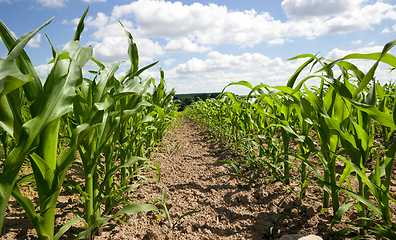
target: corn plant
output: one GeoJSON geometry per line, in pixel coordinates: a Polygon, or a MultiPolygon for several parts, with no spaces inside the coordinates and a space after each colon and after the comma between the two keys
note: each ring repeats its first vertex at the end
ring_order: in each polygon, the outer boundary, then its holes
{"type": "MultiPolygon", "coordinates": [[[[157,97],[163,106],[155,105],[147,100],[146,95],[153,79],[142,80],[138,75],[158,62],[154,62],[143,68],[138,68],[137,48],[130,33],[125,30],[129,44],[129,55],[132,67],[119,79],[113,77],[121,62],[116,62],[106,67],[92,57],[93,50],[91,46],[83,47],[79,42],[88,8],[79,21],[73,40],[66,44],[61,52],[50,43],[53,56],[52,69],[43,85],[28,56],[23,48],[37,32],[50,23],[51,19],[37,29],[16,39],[8,28],[0,20],[0,35],[9,52],[6,59],[0,59],[0,115],[1,139],[4,150],[5,159],[0,172],[0,234],[9,197],[13,196],[23,208],[35,228],[39,239],[59,239],[71,225],[81,220],[77,218],[68,222],[55,235],[54,228],[56,202],[69,167],[75,160],[77,150],[80,154],[85,175],[84,183],[85,188],[81,187],[78,182],[68,181],[72,186],[65,187],[79,194],[85,205],[84,222],[87,229],[76,238],[94,239],[95,233],[100,233],[102,225],[121,214],[131,214],[143,211],[159,211],[155,206],[148,204],[131,204],[123,203],[124,207],[110,217],[103,218],[100,209],[104,202],[107,208],[104,214],[108,214],[113,208],[121,204],[121,199],[143,180],[150,179],[138,173],[143,169],[151,169],[158,181],[160,172],[158,165],[132,151],[113,155],[114,145],[121,144],[121,148],[129,144],[131,129],[140,123],[154,123],[158,126],[159,132],[151,131],[150,125],[145,125],[148,132],[147,148],[151,150],[153,142],[158,143],[170,121],[160,122],[155,118],[166,119],[165,114],[170,114],[175,108],[172,101],[174,91],[157,97]],[[34,179],[39,197],[39,213],[37,213],[31,200],[25,197],[19,190],[20,185],[34,179]],[[82,68],[90,59],[99,66],[99,71],[91,71],[95,76],[93,80],[82,77],[82,68]],[[26,157],[30,162],[33,174],[17,176],[26,157]],[[119,182],[114,181],[114,176],[126,169],[130,169],[128,175],[119,182]],[[141,121],[131,122],[134,116],[138,116],[141,121]],[[154,106],[148,111],[143,110],[149,106],[154,106]],[[129,186],[131,179],[137,180],[129,186]]],[[[156,89],[164,90],[164,83],[162,78],[162,86],[156,89]]]]}
{"type": "MultiPolygon", "coordinates": [[[[0,21],[1,36],[9,52],[5,60],[1,59],[2,64],[0,68],[1,80],[5,86],[1,94],[2,111],[0,115],[4,116],[1,126],[17,141],[17,145],[6,158],[0,179],[0,227],[2,226],[5,210],[10,195],[12,195],[24,209],[36,231],[39,239],[58,239],[70,226],[70,222],[54,236],[54,223],[56,202],[67,170],[75,156],[75,150],[79,140],[79,135],[84,132],[87,126],[77,126],[72,135],[70,145],[62,150],[57,158],[58,136],[60,118],[71,111],[72,102],[75,97],[75,87],[82,81],[81,68],[89,59],[92,52],[92,47],[85,48],[81,46],[77,40],[69,42],[61,52],[53,50],[53,67],[43,86],[29,58],[23,48],[32,37],[42,28],[52,21],[52,18],[39,28],[24,35],[18,39],[14,37],[9,29],[0,21]],[[28,155],[30,159],[39,197],[39,215],[35,210],[31,200],[23,196],[19,190],[18,185],[28,179],[19,179],[17,185],[17,176],[23,162],[28,155]],[[22,92],[31,103],[29,110],[31,117],[30,121],[24,122],[21,113],[22,92]]],[[[80,34],[77,29],[76,35],[80,34]]]]}
{"type": "MultiPolygon", "coordinates": [[[[262,83],[254,87],[246,81],[233,82],[225,87],[236,85],[248,87],[251,91],[246,98],[238,98],[227,92],[227,100],[199,102],[193,104],[186,109],[188,115],[207,126],[212,131],[212,135],[221,138],[226,142],[234,144],[233,148],[244,157],[244,161],[227,161],[233,174],[252,182],[257,181],[260,174],[246,176],[248,171],[261,171],[272,174],[273,181],[281,181],[287,184],[286,180],[294,178],[288,175],[289,167],[296,168],[301,174],[299,181],[301,187],[300,198],[304,199],[304,190],[309,187],[309,180],[315,180],[323,189],[323,208],[332,208],[334,218],[329,230],[350,207],[354,206],[358,212],[357,223],[346,223],[359,228],[362,236],[368,231],[393,239],[395,229],[389,209],[389,201],[396,202],[389,194],[390,177],[396,146],[390,143],[395,131],[396,113],[394,87],[391,83],[381,86],[375,79],[375,73],[380,61],[389,65],[393,71],[396,66],[396,58],[387,52],[396,44],[396,40],[385,45],[382,52],[366,54],[350,54],[334,61],[309,54],[303,54],[290,59],[308,58],[291,76],[286,86],[271,87],[262,83]],[[366,74],[352,63],[351,59],[375,60],[374,64],[366,74]],[[381,133],[383,144],[375,149],[373,143],[376,131],[381,133]],[[306,80],[318,78],[322,84],[309,88],[305,84],[306,80]],[[296,152],[290,152],[288,142],[292,139],[297,142],[300,149],[296,152]],[[359,185],[357,189],[353,189],[350,183],[353,172],[359,185]],[[319,157],[320,161],[316,166],[307,160],[313,155],[319,157]],[[374,161],[374,170],[370,171],[366,166],[370,161],[374,161]],[[338,174],[335,169],[344,161],[342,173],[338,174]],[[308,76],[300,78],[302,71],[309,68],[308,76]],[[347,195],[341,203],[338,195],[342,192],[347,195]],[[382,148],[386,156],[380,159],[379,152],[382,148]],[[379,216],[382,221],[374,220],[373,216],[379,216]],[[319,168],[323,168],[323,175],[319,173],[319,168]],[[319,70],[313,73],[313,69],[318,66],[319,70]],[[342,187],[344,182],[349,187],[342,187]],[[334,71],[337,66],[340,71],[334,71]],[[337,77],[335,72],[341,72],[337,77]],[[312,140],[318,138],[318,143],[312,140]]],[[[345,229],[336,234],[342,234],[350,229],[345,229]]]]}

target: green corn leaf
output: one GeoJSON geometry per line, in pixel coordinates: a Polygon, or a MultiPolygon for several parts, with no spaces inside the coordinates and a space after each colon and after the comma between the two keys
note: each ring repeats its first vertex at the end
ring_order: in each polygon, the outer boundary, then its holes
{"type": "Polygon", "coordinates": [[[127,96],[140,95],[144,93],[146,93],[149,88],[151,83],[150,79],[146,79],[146,80],[139,82],[141,81],[137,78],[133,78],[135,79],[129,79],[122,84],[117,90],[114,94],[106,98],[103,106],[104,110],[106,110],[118,101],[123,98],[127,96]]]}
{"type": "Polygon", "coordinates": [[[158,114],[162,121],[165,121],[165,116],[166,118],[164,110],[160,107],[156,105],[153,106],[155,107],[158,114]]]}
{"type": "Polygon", "coordinates": [[[385,126],[389,127],[393,130],[396,130],[396,127],[395,122],[393,117],[395,114],[394,112],[393,115],[385,113],[380,111],[379,110],[376,106],[369,105],[362,103],[357,102],[349,99],[350,102],[356,107],[360,110],[365,112],[368,114],[379,123],[385,126]]]}
{"type": "Polygon", "coordinates": [[[100,76],[100,80],[96,86],[93,93],[93,102],[96,103],[103,101],[105,99],[103,99],[106,93],[107,93],[106,88],[108,82],[113,78],[115,73],[118,69],[121,62],[118,62],[118,61],[108,66],[101,72],[100,76]]]}
{"type": "Polygon", "coordinates": [[[165,203],[167,196],[167,192],[165,188],[163,189],[162,190],[162,201],[164,201],[165,203]]]}
{"type": "Polygon", "coordinates": [[[369,105],[375,105],[377,99],[376,92],[376,84],[374,80],[373,82],[368,93],[366,97],[366,101],[365,103],[369,105]]]}
{"type": "Polygon", "coordinates": [[[353,64],[349,62],[345,61],[340,61],[338,64],[342,66],[345,70],[350,70],[354,72],[359,81],[363,81],[362,80],[364,77],[364,73],[353,64]]]}
{"type": "Polygon", "coordinates": [[[304,69],[307,66],[313,61],[316,59],[316,56],[311,55],[307,54],[302,54],[304,55],[300,55],[293,58],[287,60],[293,60],[299,58],[303,58],[310,57],[310,59],[309,59],[296,70],[293,74],[288,81],[287,86],[288,87],[293,88],[294,85],[299,75],[304,69]]]}
{"type": "Polygon", "coordinates": [[[2,96],[1,98],[0,96],[0,127],[4,130],[10,135],[15,137],[18,141],[19,137],[19,133],[16,133],[14,126],[15,121],[14,120],[13,112],[12,112],[10,104],[6,96],[2,96]]]}
{"type": "MultiPolygon", "coordinates": [[[[48,25],[53,19],[54,17],[51,18],[51,19],[46,22],[37,29],[33,31],[27,33],[23,35],[14,42],[10,48],[6,59],[11,60],[15,60],[20,54],[23,50],[23,49],[33,36],[44,27],[48,25]]],[[[3,27],[2,29],[2,36],[3,34],[3,27]]]]}
{"type": "Polygon", "coordinates": [[[237,82],[233,82],[228,84],[222,91],[222,93],[224,92],[227,87],[232,86],[244,86],[250,88],[248,89],[253,89],[252,85],[249,82],[245,81],[239,81],[237,82]]]}
{"type": "Polygon", "coordinates": [[[79,233],[76,238],[77,239],[83,239],[90,234],[93,229],[109,221],[119,215],[124,214],[135,214],[139,213],[143,211],[154,211],[158,212],[159,210],[154,205],[148,204],[131,204],[126,206],[125,206],[120,210],[112,217],[106,218],[99,218],[94,221],[89,227],[89,228],[84,231],[79,233]]]}
{"type": "Polygon", "coordinates": [[[154,62],[144,67],[139,69],[135,72],[134,73],[129,70],[124,76],[124,77],[120,79],[120,82],[124,82],[127,79],[132,79],[136,77],[137,76],[138,76],[143,72],[154,66],[159,62],[157,61],[155,62],[154,62]]]}
{"type": "Polygon", "coordinates": [[[54,47],[47,34],[45,34],[45,35],[47,39],[50,44],[52,52],[53,57],[54,59],[56,55],[56,51],[54,47]]]}
{"type": "MultiPolygon", "coordinates": [[[[389,55],[387,55],[387,53],[392,47],[396,45],[396,40],[393,40],[385,45],[381,54],[376,62],[365,76],[354,93],[353,96],[354,99],[368,84],[373,78],[376,70],[380,61],[382,61],[383,57],[385,59],[392,58],[388,64],[394,64],[391,66],[396,66],[396,58],[392,56],[393,57],[389,57],[389,55]]],[[[352,57],[357,57],[355,56],[354,56],[352,57]]]]}
{"type": "Polygon", "coordinates": [[[120,21],[119,22],[124,29],[128,42],[128,55],[130,59],[131,65],[131,73],[135,73],[138,69],[138,67],[139,59],[137,46],[133,39],[132,35],[128,32],[120,21]]]}
{"type": "Polygon", "coordinates": [[[63,234],[69,230],[72,225],[81,221],[81,219],[77,218],[73,218],[75,219],[70,220],[64,225],[61,227],[54,237],[54,240],[58,240],[63,234]]]}
{"type": "MultiPolygon", "coordinates": [[[[353,171],[353,167],[352,166],[349,162],[350,161],[345,160],[344,161],[346,164],[342,174],[338,182],[338,186],[341,186],[342,183],[348,179],[350,175],[353,171]]],[[[338,156],[339,158],[343,158],[342,156],[338,156]]]]}
{"type": "MultiPolygon", "coordinates": [[[[38,155],[34,152],[30,154],[30,155],[33,161],[34,161],[38,168],[41,174],[43,180],[46,180],[49,182],[52,182],[53,176],[54,178],[52,171],[51,173],[50,168],[44,160],[38,155]]],[[[42,182],[36,183],[41,185],[46,184],[46,181],[44,182],[42,182]]],[[[34,174],[38,174],[37,172],[34,174]]],[[[48,185],[47,188],[49,187],[48,185]]]]}
{"type": "Polygon", "coordinates": [[[145,161],[149,159],[138,157],[139,156],[134,156],[130,158],[125,162],[125,163],[120,166],[117,166],[109,170],[109,171],[106,175],[103,181],[104,184],[103,185],[107,183],[112,176],[118,172],[122,168],[128,168],[132,166],[139,161],[145,161]]]}
{"type": "Polygon", "coordinates": [[[25,175],[17,180],[15,184],[17,186],[19,186],[23,184],[28,182],[34,178],[34,177],[33,173],[31,173],[26,175],[25,175]]]}
{"type": "MultiPolygon", "coordinates": [[[[26,96],[29,101],[34,101],[36,97],[41,95],[42,93],[41,85],[41,81],[34,67],[25,51],[23,49],[19,49],[22,45],[15,46],[16,39],[10,30],[6,27],[4,23],[0,19],[0,37],[2,38],[3,42],[9,51],[10,51],[13,45],[15,49],[15,53],[17,53],[17,50],[21,52],[19,54],[17,57],[17,62],[20,69],[22,73],[27,74],[31,74],[33,77],[33,81],[28,83],[23,86],[26,96]]],[[[36,109],[31,109],[32,115],[35,115],[36,109]]]]}
{"type": "Polygon", "coordinates": [[[69,57],[78,61],[81,67],[82,67],[92,58],[93,52],[93,48],[92,46],[84,47],[81,45],[79,41],[71,41],[66,44],[61,52],[62,53],[68,52],[69,56],[69,57]]]}
{"type": "MultiPolygon", "coordinates": [[[[353,226],[361,229],[366,230],[379,235],[388,239],[396,239],[396,234],[392,233],[395,231],[387,231],[382,229],[369,226],[356,224],[348,222],[343,222],[339,221],[339,223],[341,223],[353,226]]],[[[370,220],[372,219],[368,219],[366,220],[370,220]]]]}
{"type": "Polygon", "coordinates": [[[105,69],[105,65],[104,65],[100,62],[94,58],[92,56],[91,60],[99,66],[101,70],[105,69]]]}
{"type": "Polygon", "coordinates": [[[5,95],[29,82],[33,81],[32,75],[28,74],[23,74],[19,69],[16,64],[16,60],[8,60],[0,59],[0,97],[5,95]]]}
{"type": "Polygon", "coordinates": [[[353,203],[349,202],[348,203],[341,205],[334,216],[329,227],[329,231],[331,231],[333,227],[341,218],[344,213],[349,210],[352,205],[353,207],[353,203]]]}
{"type": "Polygon", "coordinates": [[[377,60],[381,57],[380,61],[385,63],[391,66],[396,67],[396,57],[393,56],[393,55],[386,53],[394,46],[394,42],[396,41],[392,41],[385,45],[382,52],[383,53],[377,53],[361,54],[357,53],[351,54],[348,55],[343,58],[344,60],[351,59],[364,59],[377,60]],[[382,58],[381,56],[382,54],[382,58]]]}
{"type": "Polygon", "coordinates": [[[58,81],[53,84],[49,90],[48,95],[48,99],[41,99],[43,107],[36,117],[29,121],[24,124],[23,128],[27,130],[28,134],[39,131],[41,127],[58,118],[62,116],[71,110],[72,106],[73,98],[75,95],[75,87],[78,82],[82,78],[82,74],[78,62],[71,60],[69,74],[66,76],[61,77],[58,81]],[[40,128],[36,127],[40,126],[40,128]]]}
{"type": "Polygon", "coordinates": [[[77,27],[75,35],[73,39],[75,41],[79,41],[84,28],[84,20],[88,12],[89,8],[89,5],[87,8],[80,19],[77,27]]]}
{"type": "MultiPolygon", "coordinates": [[[[24,131],[22,131],[19,139],[19,144],[11,152],[4,163],[3,172],[0,176],[0,216],[4,216],[2,213],[4,212],[8,202],[8,199],[11,194],[13,186],[20,168],[27,154],[38,145],[39,141],[38,135],[45,126],[52,121],[64,115],[71,110],[73,99],[75,95],[75,85],[81,78],[81,70],[77,61],[71,60],[69,74],[63,77],[53,84],[48,93],[48,97],[42,96],[39,100],[43,106],[35,117],[23,125],[24,131]]],[[[0,219],[0,226],[2,225],[3,219],[0,219]]]]}
{"type": "Polygon", "coordinates": [[[393,124],[396,124],[396,102],[395,100],[395,105],[394,103],[392,118],[393,116],[393,124]]]}
{"type": "Polygon", "coordinates": [[[37,214],[35,210],[35,206],[33,204],[30,199],[22,195],[18,187],[16,185],[12,191],[12,195],[23,208],[25,212],[35,229],[38,235],[46,235],[44,228],[43,229],[44,224],[44,220],[41,216],[37,214]]]}

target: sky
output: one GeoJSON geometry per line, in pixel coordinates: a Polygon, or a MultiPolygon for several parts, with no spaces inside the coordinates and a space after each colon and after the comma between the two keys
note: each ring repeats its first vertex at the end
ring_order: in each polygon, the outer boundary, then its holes
{"type": "MultiPolygon", "coordinates": [[[[164,0],[0,0],[0,20],[18,37],[37,28],[53,16],[54,20],[34,37],[25,48],[43,82],[52,66],[48,64],[52,57],[51,48],[45,36],[46,33],[54,46],[61,48],[73,38],[78,21],[89,5],[89,10],[85,23],[85,28],[80,41],[83,46],[93,46],[95,58],[107,66],[116,61],[123,61],[118,74],[128,69],[127,40],[119,20],[132,35],[138,47],[140,60],[139,68],[158,60],[159,64],[140,76],[159,79],[159,65],[164,71],[168,90],[177,87],[177,93],[195,93],[220,92],[228,83],[244,80],[254,85],[264,83],[272,86],[285,85],[293,73],[307,59],[287,60],[301,54],[313,54],[335,60],[351,53],[364,53],[381,52],[384,44],[396,39],[396,0],[228,0],[172,1],[164,0]]],[[[376,74],[376,78],[382,83],[396,80],[395,71],[389,74],[388,65],[382,63],[376,74]]],[[[354,61],[365,73],[373,65],[374,61],[354,61]]],[[[248,88],[232,86],[226,90],[239,94],[247,94],[248,88]]],[[[4,45],[0,40],[0,58],[5,58],[8,52],[4,45]]],[[[97,70],[98,66],[89,61],[84,70],[97,70]]],[[[308,85],[317,85],[319,80],[313,79],[308,85]]],[[[389,52],[395,55],[396,48],[389,52]]],[[[300,76],[307,76],[307,71],[300,76]]]]}

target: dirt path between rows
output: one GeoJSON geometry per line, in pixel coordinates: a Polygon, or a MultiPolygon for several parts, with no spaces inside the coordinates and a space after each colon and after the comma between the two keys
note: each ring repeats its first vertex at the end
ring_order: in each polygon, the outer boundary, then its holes
{"type": "MultiPolygon", "coordinates": [[[[167,207],[175,206],[179,207],[171,211],[171,215],[174,219],[189,211],[201,211],[184,218],[171,230],[166,221],[158,222],[158,214],[153,212],[144,212],[127,217],[126,224],[117,224],[112,227],[105,227],[102,235],[94,239],[126,239],[130,240],[143,239],[250,239],[269,239],[270,228],[274,226],[275,220],[284,214],[291,214],[281,220],[273,231],[272,239],[277,239],[286,234],[314,234],[320,236],[324,239],[348,239],[348,235],[341,238],[328,238],[327,232],[331,217],[330,211],[321,212],[321,199],[320,192],[315,188],[310,188],[302,204],[296,193],[290,192],[286,193],[283,184],[277,183],[272,185],[260,184],[246,188],[240,188],[242,182],[236,178],[228,175],[229,171],[221,161],[237,157],[231,150],[227,149],[221,144],[210,140],[209,136],[191,120],[183,119],[178,126],[174,126],[167,136],[162,148],[151,159],[159,164],[162,173],[160,182],[156,184],[144,185],[133,191],[134,199],[141,203],[151,198],[160,198],[162,188],[168,189],[167,207]]],[[[16,202],[11,200],[4,227],[2,240],[11,239],[37,239],[31,225],[25,215],[16,202]]],[[[83,210],[82,206],[77,197],[67,193],[62,193],[59,199],[59,206],[57,220],[58,227],[76,216],[69,210],[78,209],[83,210]]],[[[73,235],[81,231],[84,227],[81,223],[72,227],[62,239],[73,239],[73,235]]]]}
{"type": "Polygon", "coordinates": [[[168,190],[168,196],[167,203],[171,206],[177,206],[177,209],[172,210],[171,215],[174,219],[189,211],[201,211],[183,218],[174,229],[170,229],[165,221],[158,223],[156,213],[142,213],[132,217],[128,220],[127,225],[119,225],[110,231],[103,234],[99,239],[193,239],[269,239],[268,234],[276,219],[286,213],[296,214],[284,218],[274,231],[273,239],[279,239],[282,235],[295,233],[308,234],[315,234],[328,239],[326,234],[330,220],[330,212],[320,213],[321,207],[321,198],[314,189],[309,190],[303,206],[296,195],[291,193],[285,195],[284,186],[280,183],[269,185],[261,184],[247,189],[238,187],[242,182],[236,178],[228,175],[229,171],[221,161],[239,157],[230,150],[225,148],[223,144],[212,141],[206,132],[191,120],[184,119],[178,127],[174,127],[171,134],[166,135],[166,139],[170,140],[168,146],[161,149],[162,155],[156,155],[151,159],[159,164],[162,172],[160,184],[140,187],[135,193],[136,199],[140,202],[154,197],[159,198],[164,187],[168,190]]]}

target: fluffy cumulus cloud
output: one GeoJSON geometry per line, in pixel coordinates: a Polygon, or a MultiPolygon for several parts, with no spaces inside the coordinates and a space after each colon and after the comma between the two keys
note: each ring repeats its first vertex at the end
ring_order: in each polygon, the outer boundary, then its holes
{"type": "Polygon", "coordinates": [[[257,53],[245,53],[241,55],[237,56],[230,54],[222,54],[216,51],[212,51],[207,54],[207,60],[202,60],[195,58],[192,59],[183,64],[178,65],[175,69],[175,72],[183,75],[188,74],[194,75],[195,74],[204,72],[206,73],[222,71],[226,71],[241,70],[245,71],[258,69],[261,68],[267,68],[269,72],[273,72],[281,70],[283,64],[282,60],[278,58],[272,59],[264,55],[257,53]]]}
{"type": "Polygon", "coordinates": [[[67,2],[69,1],[67,0],[36,0],[38,3],[45,7],[56,8],[65,7],[67,2]]]}
{"type": "Polygon", "coordinates": [[[229,11],[227,7],[214,4],[204,5],[197,3],[189,5],[184,5],[180,2],[171,2],[160,0],[138,0],[126,5],[114,6],[111,16],[112,22],[123,18],[132,19],[136,22],[135,31],[143,37],[156,38],[163,38],[169,41],[173,39],[186,39],[201,46],[221,44],[225,43],[251,46],[266,40],[275,41],[278,45],[280,39],[287,37],[304,37],[311,38],[328,33],[344,33],[362,29],[370,29],[374,24],[378,24],[384,19],[396,19],[395,6],[379,1],[372,3],[365,0],[353,0],[349,1],[339,0],[283,0],[282,6],[290,20],[283,22],[275,19],[267,12],[257,12],[253,9],[244,11],[229,11]]]}
{"type": "MultiPolygon", "coordinates": [[[[396,18],[396,7],[381,1],[352,0],[346,2],[342,0],[283,0],[282,6],[286,14],[290,19],[284,22],[275,19],[267,12],[256,12],[255,10],[233,11],[224,6],[213,4],[204,5],[200,3],[194,3],[190,5],[162,0],[138,0],[127,4],[114,6],[110,15],[100,12],[95,16],[87,15],[86,27],[95,32],[91,35],[95,38],[95,52],[101,56],[116,56],[120,55],[120,50],[113,50],[117,46],[121,46],[120,49],[126,49],[125,44],[121,43],[121,38],[125,38],[124,32],[118,21],[120,20],[127,30],[131,32],[136,39],[146,44],[139,47],[149,60],[165,54],[196,52],[201,53],[213,50],[216,45],[231,44],[243,47],[253,46],[262,42],[267,42],[269,46],[285,44],[287,42],[292,42],[294,37],[304,37],[310,39],[329,33],[335,34],[344,33],[361,29],[369,29],[384,19],[396,18]]],[[[68,0],[37,0],[43,2],[61,5],[68,0]]],[[[63,21],[77,25],[78,19],[63,21]]]]}
{"type": "Polygon", "coordinates": [[[333,33],[337,34],[350,32],[362,29],[373,29],[373,25],[379,24],[384,19],[396,19],[396,6],[381,1],[377,1],[374,3],[369,2],[366,0],[353,0],[349,1],[339,0],[283,0],[282,6],[287,16],[294,21],[305,24],[312,30],[307,33],[306,37],[315,36],[319,36],[328,33],[333,33]]]}
{"type": "Polygon", "coordinates": [[[268,41],[268,45],[270,46],[275,45],[281,45],[286,41],[282,38],[277,38],[275,39],[271,39],[268,41]]]}
{"type": "Polygon", "coordinates": [[[173,39],[169,41],[165,47],[165,51],[169,53],[173,53],[192,52],[205,52],[211,49],[210,48],[210,47],[203,46],[199,46],[198,43],[195,43],[189,39],[185,37],[180,37],[182,38],[173,39]]]}
{"type": "MultiPolygon", "coordinates": [[[[279,58],[271,58],[258,53],[247,53],[240,55],[224,54],[215,47],[225,44],[248,48],[264,42],[271,46],[286,44],[300,37],[311,39],[328,34],[342,34],[364,29],[372,29],[386,19],[396,20],[396,4],[391,5],[390,1],[372,0],[283,0],[282,7],[288,19],[284,21],[275,19],[267,12],[258,12],[254,9],[242,11],[228,9],[227,7],[214,4],[205,5],[200,3],[186,4],[161,0],[136,0],[128,4],[114,6],[110,15],[100,12],[95,15],[87,15],[86,26],[92,34],[91,43],[94,47],[94,57],[106,64],[121,60],[128,61],[126,40],[124,30],[118,21],[121,21],[125,28],[132,33],[134,40],[138,45],[141,65],[149,63],[154,59],[164,59],[163,64],[168,67],[174,64],[179,53],[207,53],[206,59],[194,58],[189,59],[166,72],[169,83],[179,87],[179,91],[184,92],[195,91],[209,84],[219,90],[231,81],[248,80],[254,85],[266,80],[271,86],[276,81],[280,83],[286,83],[288,78],[301,64],[299,60],[292,63],[283,61],[279,58]],[[186,84],[186,81],[193,81],[193,84],[186,84]]],[[[335,49],[328,54],[329,59],[336,59],[350,53],[346,50],[335,49]]],[[[68,0],[37,0],[42,2],[63,4],[68,0]]],[[[78,19],[71,19],[63,22],[77,24],[78,19]]],[[[361,40],[354,40],[352,44],[361,44],[361,40]]],[[[393,31],[390,26],[382,32],[393,31]]],[[[369,50],[377,50],[375,44],[369,50]]]]}
{"type": "Polygon", "coordinates": [[[226,6],[219,6],[214,4],[204,5],[197,3],[190,5],[184,5],[180,2],[152,1],[144,1],[140,0],[127,5],[115,6],[112,13],[112,18],[117,19],[125,17],[133,17],[137,23],[137,32],[143,36],[148,37],[160,37],[168,40],[178,38],[194,38],[194,41],[200,45],[229,43],[236,44],[255,44],[261,42],[265,36],[270,37],[270,30],[280,26],[282,22],[274,20],[267,12],[258,13],[254,10],[244,11],[229,11],[226,6]]]}
{"type": "MultiPolygon", "coordinates": [[[[297,65],[302,63],[301,61],[291,62],[284,62],[279,58],[272,59],[267,56],[257,53],[245,53],[241,55],[223,54],[216,51],[211,51],[207,54],[206,59],[193,58],[184,63],[182,63],[170,70],[166,71],[166,77],[168,85],[172,87],[177,87],[178,92],[199,92],[208,91],[207,87],[210,86],[210,91],[221,91],[228,83],[243,80],[250,81],[252,85],[258,85],[261,81],[270,85],[274,85],[273,79],[278,77],[280,82],[286,82],[294,70],[296,69],[297,65]]],[[[246,94],[247,89],[235,87],[230,90],[240,94],[246,94]]]]}

